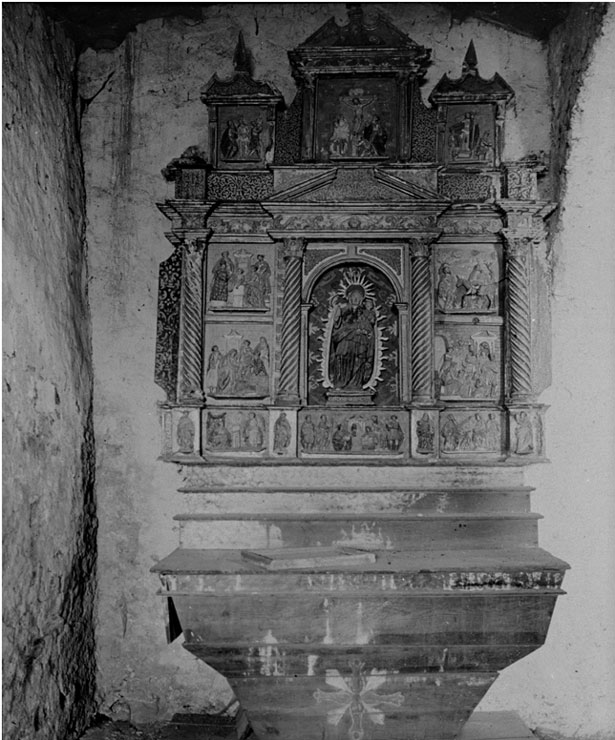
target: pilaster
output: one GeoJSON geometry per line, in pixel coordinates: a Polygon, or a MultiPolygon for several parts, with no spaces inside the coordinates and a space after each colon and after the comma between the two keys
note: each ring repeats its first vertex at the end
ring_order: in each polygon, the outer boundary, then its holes
{"type": "Polygon", "coordinates": [[[187,236],[183,241],[182,252],[181,304],[180,315],[178,369],[178,402],[183,403],[200,403],[203,399],[202,379],[203,369],[203,261],[209,236],[192,238],[187,236]]]}
{"type": "Polygon", "coordinates": [[[306,245],[306,239],[298,237],[283,238],[282,245],[285,266],[282,319],[280,374],[276,404],[281,405],[298,405],[300,401],[299,388],[300,353],[301,335],[301,297],[302,263],[306,245]]]}

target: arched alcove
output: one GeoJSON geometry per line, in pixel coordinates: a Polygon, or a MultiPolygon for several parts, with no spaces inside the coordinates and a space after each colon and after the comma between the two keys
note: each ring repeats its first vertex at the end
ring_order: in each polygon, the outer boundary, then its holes
{"type": "Polygon", "coordinates": [[[365,262],[356,260],[343,262],[324,270],[314,283],[310,295],[311,307],[305,344],[307,375],[307,398],[309,406],[344,405],[345,397],[363,405],[394,406],[399,404],[400,373],[403,369],[399,351],[399,324],[395,305],[398,291],[384,272],[365,262]]]}

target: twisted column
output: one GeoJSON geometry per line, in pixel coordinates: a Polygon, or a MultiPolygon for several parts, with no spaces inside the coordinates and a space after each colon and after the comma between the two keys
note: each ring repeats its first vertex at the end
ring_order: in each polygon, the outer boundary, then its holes
{"type": "Polygon", "coordinates": [[[507,289],[506,302],[507,336],[510,378],[510,401],[514,403],[533,401],[534,397],[532,382],[531,326],[530,262],[532,245],[535,238],[533,234],[525,234],[516,232],[505,228],[502,232],[504,236],[506,249],[506,283],[507,289]]]}
{"type": "Polygon", "coordinates": [[[411,342],[412,402],[434,404],[434,358],[433,335],[433,288],[431,258],[431,244],[435,237],[431,236],[410,239],[410,254],[412,262],[411,279],[411,342]]]}
{"type": "Polygon", "coordinates": [[[285,264],[280,357],[280,374],[276,402],[280,404],[299,404],[299,382],[301,327],[301,299],[302,263],[305,246],[305,239],[296,237],[284,239],[283,253],[285,264]]]}
{"type": "Polygon", "coordinates": [[[184,241],[182,260],[182,280],[179,361],[179,402],[201,401],[203,396],[202,386],[203,354],[202,348],[203,336],[203,260],[206,242],[202,239],[190,239],[184,241]]]}

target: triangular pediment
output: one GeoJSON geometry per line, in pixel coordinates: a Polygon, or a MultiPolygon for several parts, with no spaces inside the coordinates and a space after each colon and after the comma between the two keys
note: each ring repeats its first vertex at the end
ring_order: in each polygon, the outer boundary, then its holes
{"type": "Polygon", "coordinates": [[[270,200],[280,202],[330,203],[343,202],[420,202],[447,201],[443,196],[436,192],[390,174],[376,167],[341,167],[328,170],[314,177],[310,177],[274,195],[270,200]]]}
{"type": "Polygon", "coordinates": [[[312,48],[351,47],[366,47],[383,46],[393,48],[407,47],[414,48],[419,47],[409,36],[396,27],[380,12],[373,13],[370,18],[366,17],[360,4],[348,4],[348,23],[340,26],[333,17],[311,35],[300,47],[312,48]]]}

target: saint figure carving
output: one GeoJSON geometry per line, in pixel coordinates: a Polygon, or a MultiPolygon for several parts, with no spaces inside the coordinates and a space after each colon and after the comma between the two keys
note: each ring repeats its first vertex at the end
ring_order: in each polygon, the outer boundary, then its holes
{"type": "Polygon", "coordinates": [[[177,425],[177,433],[178,451],[183,454],[192,454],[194,451],[194,442],[195,430],[193,421],[190,418],[188,411],[183,411],[177,425]]]}
{"type": "Polygon", "coordinates": [[[369,382],[374,368],[374,357],[376,314],[372,300],[365,297],[365,290],[360,286],[351,286],[345,299],[340,300],[334,309],[329,362],[329,376],[334,388],[360,389],[369,382]]]}

